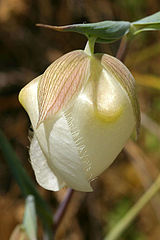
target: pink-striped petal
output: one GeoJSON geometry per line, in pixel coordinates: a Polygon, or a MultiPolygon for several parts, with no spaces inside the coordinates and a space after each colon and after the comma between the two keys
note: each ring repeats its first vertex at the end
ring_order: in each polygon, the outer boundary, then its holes
{"type": "Polygon", "coordinates": [[[80,91],[89,77],[89,69],[90,57],[85,53],[81,50],[77,50],[64,55],[58,59],[53,63],[49,66],[42,76],[39,82],[38,91],[39,116],[37,126],[51,115],[55,115],[56,114],[70,103],[73,98],[77,96],[80,91]]]}

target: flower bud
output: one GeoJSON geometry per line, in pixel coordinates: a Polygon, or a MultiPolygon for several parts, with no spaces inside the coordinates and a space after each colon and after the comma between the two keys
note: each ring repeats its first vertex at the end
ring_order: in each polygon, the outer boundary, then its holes
{"type": "Polygon", "coordinates": [[[10,240],[30,240],[27,235],[25,231],[25,230],[22,225],[17,225],[11,235],[9,239],[10,240]]]}
{"type": "Polygon", "coordinates": [[[43,187],[47,189],[56,191],[64,186],[68,186],[76,190],[83,191],[93,191],[90,182],[102,173],[114,160],[120,152],[136,126],[138,131],[139,125],[139,109],[135,92],[134,79],[128,69],[117,59],[106,54],[88,54],[88,51],[77,50],[64,55],[51,64],[42,75],[33,80],[21,90],[19,97],[21,103],[29,115],[34,131],[34,136],[31,142],[30,153],[31,163],[35,173],[38,183],[43,187]]]}

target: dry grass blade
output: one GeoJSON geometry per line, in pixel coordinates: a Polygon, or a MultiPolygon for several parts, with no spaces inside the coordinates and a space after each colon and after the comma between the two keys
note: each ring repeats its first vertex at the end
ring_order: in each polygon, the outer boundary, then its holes
{"type": "Polygon", "coordinates": [[[141,122],[143,127],[144,127],[158,138],[159,142],[160,140],[160,126],[157,124],[159,123],[157,123],[147,115],[145,113],[141,113],[141,122]]]}
{"type": "MultiPolygon", "coordinates": [[[[125,152],[129,155],[129,160],[130,158],[131,162],[135,168],[145,190],[147,190],[150,185],[152,184],[153,180],[154,179],[155,179],[159,172],[158,168],[154,165],[153,161],[147,156],[146,155],[137,144],[132,141],[129,141],[126,146],[125,148],[125,152]]],[[[154,211],[155,209],[155,214],[157,217],[158,221],[160,221],[160,204],[159,206],[160,198],[160,194],[157,193],[157,194],[151,201],[154,211]]]]}

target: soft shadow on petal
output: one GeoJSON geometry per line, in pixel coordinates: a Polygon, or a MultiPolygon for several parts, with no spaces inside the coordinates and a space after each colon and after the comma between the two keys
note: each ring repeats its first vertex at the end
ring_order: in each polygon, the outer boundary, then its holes
{"type": "Polygon", "coordinates": [[[136,127],[137,135],[139,134],[140,124],[140,113],[139,104],[137,98],[135,86],[135,80],[132,75],[128,69],[121,61],[114,57],[106,54],[96,54],[96,55],[101,61],[102,66],[114,76],[117,81],[119,81],[122,86],[126,91],[129,97],[132,104],[133,109],[136,121],[136,127]]]}
{"type": "Polygon", "coordinates": [[[39,113],[38,109],[37,94],[37,89],[38,83],[41,77],[42,76],[38,76],[38,77],[34,79],[23,88],[21,90],[19,94],[19,100],[22,105],[28,114],[30,118],[33,128],[34,130],[36,127],[36,126],[38,119],[39,113]]]}
{"type": "MultiPolygon", "coordinates": [[[[39,139],[38,139],[40,147],[43,146],[43,151],[45,155],[47,158],[45,158],[46,162],[46,166],[47,164],[49,168],[50,167],[48,163],[48,149],[48,145],[43,124],[40,125],[38,129],[36,129],[36,127],[39,115],[38,104],[37,99],[37,95],[38,81],[39,81],[41,76],[38,77],[34,79],[22,89],[19,95],[19,100],[27,112],[30,118],[30,120],[32,124],[35,135],[38,135],[39,139]]],[[[59,173],[55,169],[51,169],[51,170],[53,173],[54,176],[55,174],[57,178],[59,183],[59,187],[63,185],[63,181],[61,178],[59,173]]],[[[31,144],[31,148],[34,141],[34,139],[32,143],[31,144]]],[[[38,160],[41,161],[41,159],[38,160]]]]}
{"type": "Polygon", "coordinates": [[[60,183],[57,178],[53,173],[53,172],[49,167],[47,163],[47,161],[43,153],[35,136],[34,136],[31,143],[30,148],[30,154],[31,164],[34,170],[37,182],[44,188],[48,190],[57,191],[61,189],[61,188],[65,186],[65,183],[60,183]]]}

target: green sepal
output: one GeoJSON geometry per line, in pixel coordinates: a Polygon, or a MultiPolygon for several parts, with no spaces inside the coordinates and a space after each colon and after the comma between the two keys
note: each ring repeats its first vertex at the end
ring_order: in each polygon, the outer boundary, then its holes
{"type": "Polygon", "coordinates": [[[65,32],[76,32],[85,35],[87,38],[94,37],[96,38],[96,42],[101,42],[108,43],[113,42],[119,39],[128,33],[130,26],[130,22],[126,21],[105,21],[101,22],[93,23],[81,24],[77,24],[62,26],[54,26],[41,24],[37,24],[37,26],[48,28],[58,31],[65,32]]]}

